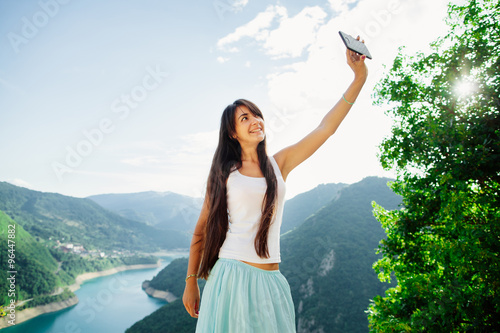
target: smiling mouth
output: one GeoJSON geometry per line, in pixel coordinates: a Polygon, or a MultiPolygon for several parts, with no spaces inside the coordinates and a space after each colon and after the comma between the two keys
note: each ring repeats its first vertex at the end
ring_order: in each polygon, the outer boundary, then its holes
{"type": "Polygon", "coordinates": [[[262,129],[260,128],[252,131],[249,132],[251,133],[255,133],[262,132],[262,129]]]}

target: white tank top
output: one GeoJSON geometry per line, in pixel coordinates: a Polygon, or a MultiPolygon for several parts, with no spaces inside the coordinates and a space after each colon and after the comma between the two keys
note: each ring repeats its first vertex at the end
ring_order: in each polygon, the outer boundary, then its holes
{"type": "Polygon", "coordinates": [[[281,262],[280,250],[280,230],[282,219],[286,187],[277,163],[271,155],[269,159],[273,167],[277,180],[277,191],[278,189],[276,212],[271,223],[268,235],[268,242],[269,258],[262,258],[257,255],[254,244],[255,237],[259,227],[262,211],[263,201],[267,188],[267,184],[264,177],[251,177],[240,174],[238,170],[231,172],[227,181],[227,201],[229,225],[225,240],[219,251],[219,258],[237,259],[254,263],[277,263],[281,262]]]}

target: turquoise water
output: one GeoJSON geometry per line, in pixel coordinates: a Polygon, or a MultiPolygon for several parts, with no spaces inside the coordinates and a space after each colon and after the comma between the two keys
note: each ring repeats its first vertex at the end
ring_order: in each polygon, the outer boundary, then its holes
{"type": "Polygon", "coordinates": [[[164,258],[161,267],[157,268],[125,271],[115,274],[86,281],[75,293],[79,299],[79,303],[73,307],[56,312],[42,315],[11,327],[0,330],[1,333],[84,333],[88,332],[99,333],[106,333],[123,332],[135,323],[164,305],[167,302],[150,297],[142,290],[141,285],[144,280],[150,280],[172,261],[172,258],[164,258]]]}

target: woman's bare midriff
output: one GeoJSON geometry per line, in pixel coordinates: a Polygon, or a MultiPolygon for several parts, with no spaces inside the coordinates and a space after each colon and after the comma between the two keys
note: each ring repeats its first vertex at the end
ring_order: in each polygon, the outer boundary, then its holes
{"type": "Polygon", "coordinates": [[[242,262],[249,265],[265,270],[279,270],[279,263],[274,263],[264,264],[248,262],[247,261],[239,260],[242,262]]]}

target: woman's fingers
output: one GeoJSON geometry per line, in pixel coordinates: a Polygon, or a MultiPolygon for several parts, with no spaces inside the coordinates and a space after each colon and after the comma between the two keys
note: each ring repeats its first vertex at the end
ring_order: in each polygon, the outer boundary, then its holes
{"type": "Polygon", "coordinates": [[[197,285],[186,285],[186,287],[182,300],[186,310],[193,318],[198,318],[199,307],[200,301],[200,295],[199,290],[197,285]]]}
{"type": "Polygon", "coordinates": [[[195,313],[192,307],[186,307],[187,312],[189,313],[191,317],[195,317],[195,313]]]}
{"type": "MultiPolygon", "coordinates": [[[[348,60],[350,60],[350,62],[354,63],[363,59],[363,55],[361,55],[356,52],[346,49],[346,55],[348,56],[348,60]]],[[[361,40],[359,34],[356,38],[356,40],[360,41],[363,43],[365,42],[363,38],[363,40],[361,40]]]]}
{"type": "Polygon", "coordinates": [[[347,49],[347,55],[351,61],[351,62],[355,62],[360,60],[361,56],[361,55],[358,54],[358,53],[347,49]]]}
{"type": "Polygon", "coordinates": [[[184,302],[184,305],[186,310],[192,317],[197,318],[198,316],[198,307],[199,301],[195,300],[196,301],[188,301],[184,302]]]}
{"type": "Polygon", "coordinates": [[[197,301],[193,303],[192,302],[189,306],[189,310],[188,311],[191,316],[195,318],[198,318],[198,314],[199,312],[198,307],[198,303],[197,301]]]}
{"type": "MultiPolygon", "coordinates": [[[[367,68],[365,62],[366,56],[364,55],[359,54],[346,48],[346,59],[347,63],[352,70],[354,71],[355,77],[361,78],[366,80],[366,78],[368,74],[367,68]]],[[[357,36],[357,40],[359,41],[361,36],[357,36]]],[[[360,41],[363,42],[364,44],[364,40],[360,41]]]]}
{"type": "Polygon", "coordinates": [[[198,299],[195,303],[194,308],[194,317],[197,318],[198,318],[199,312],[199,303],[198,299]]]}

